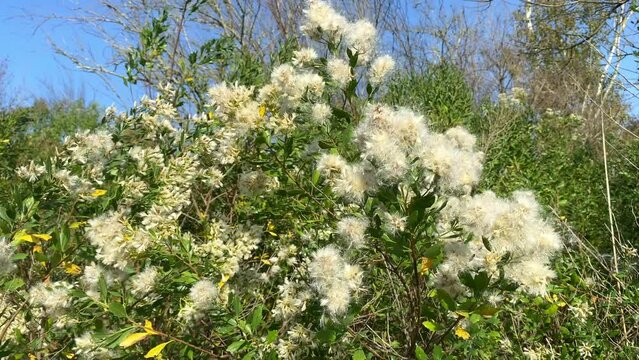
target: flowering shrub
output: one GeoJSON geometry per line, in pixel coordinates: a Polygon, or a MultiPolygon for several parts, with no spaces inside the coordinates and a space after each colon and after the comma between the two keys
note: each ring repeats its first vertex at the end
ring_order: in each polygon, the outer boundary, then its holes
{"type": "Polygon", "coordinates": [[[167,85],[155,99],[144,99],[125,115],[108,109],[104,128],[70,137],[55,159],[19,169],[18,174],[30,185],[29,196],[1,211],[0,265],[3,278],[1,339],[4,354],[29,353],[37,357],[120,358],[158,357],[181,358],[297,358],[336,357],[423,358],[450,337],[468,339],[482,320],[493,317],[503,296],[518,291],[543,295],[553,274],[548,261],[562,246],[560,238],[542,217],[532,192],[518,191],[505,200],[490,192],[474,192],[481,175],[483,154],[475,150],[475,137],[459,126],[441,133],[431,130],[423,117],[403,108],[391,108],[375,101],[395,63],[391,57],[377,53],[375,28],[367,20],[350,23],[323,1],[312,1],[307,10],[303,29],[318,47],[296,50],[292,62],[276,66],[267,85],[259,89],[233,84],[217,84],[209,90],[208,113],[184,117],[173,107],[174,90],[167,85]]]}

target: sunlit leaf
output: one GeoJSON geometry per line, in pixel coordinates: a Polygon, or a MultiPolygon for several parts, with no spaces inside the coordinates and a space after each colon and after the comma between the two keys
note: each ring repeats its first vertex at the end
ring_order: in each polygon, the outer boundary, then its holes
{"type": "Polygon", "coordinates": [[[161,352],[171,341],[170,341],[159,344],[148,351],[144,358],[153,358],[158,356],[161,352]]]}
{"type": "Polygon", "coordinates": [[[145,338],[149,336],[149,334],[145,332],[146,333],[135,333],[131,334],[125,338],[125,339],[120,342],[119,346],[124,348],[129,347],[145,339],[145,338]]]}
{"type": "Polygon", "coordinates": [[[49,241],[52,237],[51,235],[47,234],[32,234],[32,238],[33,237],[46,241],[49,241]]]}
{"type": "Polygon", "coordinates": [[[464,340],[468,340],[470,337],[470,333],[463,328],[461,327],[457,327],[455,330],[455,335],[460,338],[464,340]]]}
{"type": "Polygon", "coordinates": [[[144,330],[149,334],[152,335],[157,335],[160,333],[156,331],[153,328],[151,321],[147,320],[145,320],[144,330]]]}
{"type": "Polygon", "coordinates": [[[107,194],[107,190],[101,189],[95,189],[90,195],[93,197],[98,197],[103,196],[107,194]]]}

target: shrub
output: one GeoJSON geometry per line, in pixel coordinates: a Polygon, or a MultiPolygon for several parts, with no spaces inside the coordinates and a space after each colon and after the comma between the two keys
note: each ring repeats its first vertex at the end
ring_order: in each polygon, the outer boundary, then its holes
{"type": "Polygon", "coordinates": [[[426,351],[438,355],[472,336],[482,337],[482,322],[493,322],[502,297],[517,290],[542,296],[554,274],[548,262],[563,245],[530,191],[516,191],[506,199],[489,191],[475,192],[481,174],[483,154],[475,149],[475,137],[459,126],[440,133],[429,128],[423,117],[407,109],[390,107],[375,101],[395,61],[374,51],[374,28],[366,21],[350,23],[322,1],[314,1],[306,11],[304,30],[329,57],[319,57],[317,49],[303,48],[293,53],[293,60],[273,68],[269,82],[261,88],[222,83],[210,89],[206,113],[184,117],[170,104],[176,93],[166,85],[155,99],[145,98],[125,115],[108,108],[104,128],[71,136],[57,157],[24,171],[25,190],[0,211],[3,319],[1,335],[4,354],[36,353],[44,357],[121,358],[158,357],[161,353],[173,358],[241,357],[245,358],[390,357],[426,359],[426,351]]]}

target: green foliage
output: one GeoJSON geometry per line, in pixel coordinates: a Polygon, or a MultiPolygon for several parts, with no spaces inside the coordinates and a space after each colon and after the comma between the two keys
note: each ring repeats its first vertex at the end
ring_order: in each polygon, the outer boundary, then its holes
{"type": "MultiPolygon", "coordinates": [[[[611,253],[608,206],[606,201],[604,163],[601,147],[582,140],[587,120],[580,117],[547,111],[541,114],[535,112],[524,94],[500,95],[499,101],[467,106],[463,101],[450,111],[464,115],[465,123],[477,136],[486,155],[480,188],[489,189],[503,195],[522,188],[533,189],[543,203],[556,211],[558,222],[564,222],[571,230],[564,233],[568,253],[556,262],[555,267],[558,276],[546,297],[520,297],[502,303],[496,317],[475,328],[469,340],[450,345],[456,355],[485,359],[514,356],[519,357],[538,355],[542,358],[559,357],[569,359],[606,358],[615,352],[617,358],[637,358],[637,347],[616,345],[635,341],[626,337],[634,321],[628,317],[639,300],[637,291],[636,251],[629,247],[617,248],[620,272],[615,274],[611,253]]],[[[638,141],[626,131],[616,128],[607,131],[607,158],[616,236],[634,247],[638,245],[636,217],[639,194],[637,183],[638,141]]],[[[432,79],[428,73],[417,77],[412,92],[409,78],[398,78],[390,87],[386,97],[398,105],[409,105],[424,109],[434,122],[441,118],[424,79],[432,79]]],[[[451,84],[449,79],[439,78],[447,84],[435,84],[434,88],[443,89],[451,84]]],[[[423,325],[436,330],[437,325],[429,322],[423,325]]],[[[450,90],[448,97],[455,97],[457,90],[450,90]]],[[[555,217],[549,209],[548,216],[555,217]]]]}
{"type": "Polygon", "coordinates": [[[64,138],[79,131],[93,129],[99,125],[100,111],[97,104],[93,103],[88,105],[81,100],[63,100],[50,103],[38,99],[32,106],[12,108],[0,110],[0,201],[6,198],[9,186],[16,181],[15,170],[20,166],[28,165],[30,161],[41,162],[55,155],[56,148],[60,146],[64,138]]]}
{"type": "Polygon", "coordinates": [[[393,105],[407,106],[427,115],[429,124],[436,129],[441,130],[460,125],[468,128],[474,132],[474,124],[473,119],[475,115],[473,94],[462,73],[452,65],[446,63],[430,66],[423,74],[398,76],[389,85],[388,92],[383,99],[393,105]]]}

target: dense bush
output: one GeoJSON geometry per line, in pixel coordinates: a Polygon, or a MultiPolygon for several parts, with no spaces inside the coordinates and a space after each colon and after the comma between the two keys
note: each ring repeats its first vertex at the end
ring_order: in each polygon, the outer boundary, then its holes
{"type": "Polygon", "coordinates": [[[99,126],[100,112],[96,104],[86,104],[80,100],[59,100],[48,102],[39,99],[30,106],[18,106],[0,110],[0,203],[7,201],[10,196],[10,188],[18,182],[16,170],[22,167],[33,167],[35,163],[40,163],[55,155],[56,148],[61,146],[64,137],[69,136],[80,130],[89,130],[99,126]]]}
{"type": "MultiPolygon", "coordinates": [[[[566,254],[554,264],[558,277],[545,297],[519,296],[503,301],[498,320],[490,323],[481,334],[476,334],[469,341],[457,344],[464,354],[485,359],[510,356],[534,358],[607,358],[614,352],[617,358],[633,358],[637,356],[638,348],[627,345],[636,343],[636,315],[639,299],[635,289],[638,280],[636,247],[637,239],[635,212],[639,195],[636,189],[636,140],[625,130],[614,128],[607,133],[611,195],[617,240],[618,272],[614,267],[606,199],[603,155],[600,149],[578,139],[585,119],[548,110],[541,114],[535,113],[528,104],[527,95],[520,89],[514,89],[513,93],[500,95],[498,101],[474,104],[469,108],[466,102],[447,100],[443,104],[457,104],[458,108],[446,111],[465,115],[465,124],[479,139],[479,147],[487,153],[480,187],[503,195],[520,188],[532,189],[543,204],[552,208],[558,221],[565,224],[563,235],[567,243],[566,254]]],[[[393,103],[422,109],[437,121],[440,105],[433,101],[429,86],[410,86],[413,77],[399,77],[390,88],[386,98],[393,103]]],[[[463,78],[457,75],[436,77],[452,89],[467,89],[463,78]]],[[[414,84],[430,82],[439,67],[435,67],[414,84]]],[[[457,97],[455,90],[449,97],[457,97]]]]}
{"type": "MultiPolygon", "coordinates": [[[[319,46],[295,51],[291,62],[278,65],[262,88],[222,83],[211,88],[203,113],[182,117],[175,108],[176,90],[167,84],[155,99],[146,98],[126,114],[107,109],[102,128],[70,136],[57,156],[19,171],[24,181],[0,212],[2,290],[2,352],[16,356],[102,358],[168,357],[173,358],[370,358],[446,358],[468,349],[468,339],[507,339],[503,334],[484,330],[499,323],[496,315],[504,299],[519,298],[521,292],[543,297],[554,274],[548,263],[563,244],[530,191],[518,190],[502,199],[489,190],[478,192],[484,154],[476,149],[475,137],[460,126],[437,132],[417,113],[376,102],[395,61],[390,56],[377,54],[375,28],[367,21],[350,22],[319,0],[306,11],[304,30],[319,46]]],[[[456,113],[439,110],[445,125],[463,124],[456,113]]]]}

